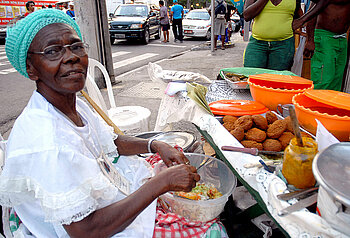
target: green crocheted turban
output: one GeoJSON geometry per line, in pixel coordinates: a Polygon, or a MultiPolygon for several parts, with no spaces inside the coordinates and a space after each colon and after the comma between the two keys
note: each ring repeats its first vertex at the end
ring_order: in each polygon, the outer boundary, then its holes
{"type": "Polygon", "coordinates": [[[54,9],[45,9],[41,10],[38,10],[30,14],[25,18],[20,20],[13,25],[7,28],[7,32],[6,43],[5,48],[7,56],[10,62],[15,69],[24,76],[28,78],[26,63],[27,53],[32,41],[36,35],[41,29],[50,24],[59,23],[64,23],[69,25],[77,32],[78,36],[82,39],[81,34],[79,27],[74,20],[62,11],[54,9]]]}

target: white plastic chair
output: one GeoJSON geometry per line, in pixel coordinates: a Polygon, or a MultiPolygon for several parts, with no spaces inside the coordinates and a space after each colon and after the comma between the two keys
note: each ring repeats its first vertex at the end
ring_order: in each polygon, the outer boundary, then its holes
{"type": "MultiPolygon", "coordinates": [[[[3,167],[5,159],[6,147],[6,142],[0,132],[0,174],[1,174],[3,167]]],[[[3,229],[5,234],[10,234],[9,232],[9,228],[10,229],[8,220],[9,218],[9,208],[3,207],[2,206],[3,215],[2,213],[3,229]]],[[[0,238],[4,237],[1,233],[0,235],[0,238]]],[[[11,236],[7,236],[5,237],[10,237],[11,236]]]]}
{"type": "Polygon", "coordinates": [[[1,174],[4,163],[5,158],[6,142],[2,136],[0,132],[0,174],[1,174]]]}
{"type": "Polygon", "coordinates": [[[111,81],[106,69],[101,63],[93,59],[89,58],[89,62],[88,73],[86,83],[86,87],[89,95],[96,103],[109,117],[125,134],[137,134],[143,132],[149,131],[149,120],[151,113],[149,109],[139,106],[130,106],[116,107],[115,101],[113,93],[111,81]],[[109,101],[110,108],[108,108],[97,85],[95,81],[95,68],[98,68],[102,73],[106,82],[107,90],[109,101]]]}
{"type": "Polygon", "coordinates": [[[87,79],[86,85],[88,92],[89,96],[100,106],[103,111],[107,114],[108,110],[106,104],[98,87],[96,84],[95,80],[95,68],[98,68],[102,73],[106,83],[108,95],[110,105],[111,109],[116,107],[114,96],[113,94],[111,81],[108,73],[104,66],[99,62],[95,59],[89,58],[89,63],[87,79]]]}

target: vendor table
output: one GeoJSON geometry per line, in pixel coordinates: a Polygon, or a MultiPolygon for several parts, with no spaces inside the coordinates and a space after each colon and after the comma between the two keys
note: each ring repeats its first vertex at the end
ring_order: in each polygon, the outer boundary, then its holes
{"type": "MultiPolygon", "coordinates": [[[[164,129],[170,123],[184,120],[193,122],[203,136],[210,144],[216,152],[217,156],[227,164],[238,179],[256,200],[258,205],[246,210],[247,213],[254,213],[254,215],[259,215],[265,212],[273,219],[284,234],[288,237],[300,237],[304,238],[313,237],[348,237],[332,228],[323,218],[314,213],[310,213],[306,208],[283,217],[276,214],[281,210],[298,201],[293,199],[287,202],[278,199],[276,195],[287,192],[287,187],[284,181],[274,174],[268,172],[262,168],[243,168],[246,163],[257,163],[260,157],[236,152],[221,151],[221,146],[230,146],[243,147],[221,124],[216,118],[207,113],[190,99],[181,94],[177,94],[176,96],[172,97],[165,96],[161,103],[155,129],[156,131],[164,129]]],[[[234,97],[238,100],[241,93],[246,100],[248,90],[244,90],[235,93],[234,97]]]]}

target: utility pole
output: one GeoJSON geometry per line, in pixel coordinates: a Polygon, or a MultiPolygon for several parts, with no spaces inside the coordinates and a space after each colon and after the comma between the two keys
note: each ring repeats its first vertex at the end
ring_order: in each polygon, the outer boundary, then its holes
{"type": "Polygon", "coordinates": [[[214,19],[215,15],[214,4],[215,4],[214,0],[211,0],[211,52],[214,52],[214,19]]]}
{"type": "MultiPolygon", "coordinates": [[[[80,28],[83,37],[83,41],[90,45],[89,53],[89,57],[95,59],[103,64],[106,68],[112,82],[113,83],[115,82],[115,78],[113,66],[113,62],[111,52],[111,46],[109,34],[108,23],[108,19],[106,5],[106,0],[74,0],[76,20],[80,28]]],[[[105,82],[103,79],[102,74],[99,73],[94,75],[101,75],[95,79],[97,84],[100,88],[105,87],[105,82]]]]}

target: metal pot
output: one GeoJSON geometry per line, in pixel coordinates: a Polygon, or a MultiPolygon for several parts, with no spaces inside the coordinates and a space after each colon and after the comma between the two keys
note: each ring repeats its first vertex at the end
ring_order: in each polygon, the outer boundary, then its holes
{"type": "Polygon", "coordinates": [[[320,186],[317,205],[319,215],[323,217],[333,228],[345,234],[350,235],[350,155],[350,142],[343,142],[341,143],[333,144],[318,154],[314,159],[312,168],[315,177],[320,186]]]}

